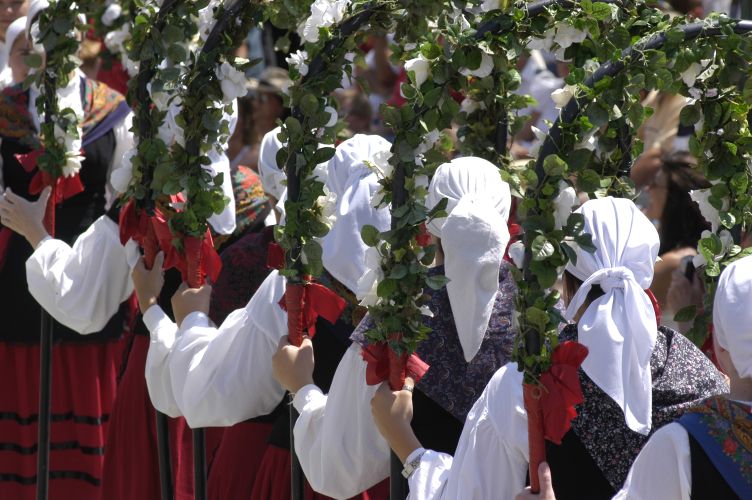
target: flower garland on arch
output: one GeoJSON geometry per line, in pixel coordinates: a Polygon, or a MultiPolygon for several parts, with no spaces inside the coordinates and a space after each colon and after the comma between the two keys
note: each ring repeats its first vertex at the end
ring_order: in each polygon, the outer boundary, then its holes
{"type": "MultiPolygon", "coordinates": [[[[325,173],[318,166],[330,160],[335,152],[334,145],[339,127],[336,109],[332,105],[330,94],[340,86],[343,68],[347,75],[351,71],[348,58],[357,50],[359,37],[366,29],[379,30],[391,23],[392,1],[315,0],[302,24],[309,28],[304,32],[304,48],[288,58],[292,83],[284,102],[292,109],[292,114],[281,126],[280,139],[285,145],[277,154],[277,165],[285,165],[287,173],[288,198],[285,203],[285,221],[276,228],[275,238],[285,253],[285,266],[279,273],[287,278],[286,306],[288,311],[289,333],[292,343],[299,344],[304,330],[303,317],[311,317],[300,308],[309,306],[301,303],[313,279],[323,271],[322,250],[318,240],[328,233],[331,223],[332,196],[325,190],[325,173]]],[[[287,20],[296,27],[299,12],[274,12],[275,18],[287,20]]]]}
{"type": "Polygon", "coordinates": [[[131,39],[131,27],[134,15],[138,8],[137,3],[133,0],[107,0],[96,8],[92,15],[95,33],[102,38],[107,51],[105,55],[105,64],[111,64],[112,57],[118,59],[131,78],[135,77],[138,73],[138,60],[131,59],[126,47],[131,39]]]}
{"type": "Polygon", "coordinates": [[[45,225],[49,233],[54,235],[55,221],[55,205],[65,197],[84,191],[79,177],[82,161],[82,132],[80,124],[83,119],[83,114],[76,71],[80,64],[77,54],[79,49],[79,34],[83,32],[85,27],[80,18],[81,10],[78,4],[72,0],[51,1],[49,7],[40,11],[30,30],[33,49],[26,62],[32,70],[25,85],[34,84],[40,93],[35,103],[40,119],[41,150],[33,153],[21,162],[29,168],[37,167],[40,182],[31,181],[40,192],[43,186],[51,186],[53,191],[49,199],[45,216],[45,225]]]}

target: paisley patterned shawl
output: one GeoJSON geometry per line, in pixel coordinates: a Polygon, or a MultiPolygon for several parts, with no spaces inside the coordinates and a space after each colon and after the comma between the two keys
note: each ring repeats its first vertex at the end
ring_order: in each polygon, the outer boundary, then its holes
{"type": "MultiPolygon", "coordinates": [[[[88,144],[103,136],[122,120],[130,111],[123,95],[103,84],[86,78],[82,78],[82,100],[84,112],[84,119],[82,123],[83,139],[84,145],[88,144]]],[[[29,91],[24,89],[21,84],[5,88],[0,94],[0,137],[18,141],[31,149],[37,149],[40,143],[39,137],[29,110],[29,91]]]]}
{"type": "MultiPolygon", "coordinates": [[[[458,336],[446,288],[439,290],[424,290],[430,296],[429,305],[434,317],[424,316],[424,324],[432,329],[427,338],[418,345],[417,354],[430,367],[417,386],[420,391],[461,422],[465,421],[468,413],[492,376],[500,367],[510,361],[514,340],[513,318],[514,308],[513,302],[516,288],[507,263],[502,263],[499,274],[499,289],[494,304],[487,331],[479,352],[470,363],[466,362],[458,336]]],[[[368,314],[350,338],[362,346],[367,344],[365,333],[375,325],[368,314]]],[[[444,266],[438,266],[429,270],[429,275],[443,274],[444,266]]]]}
{"type": "Polygon", "coordinates": [[[707,400],[701,405],[691,410],[678,421],[695,439],[721,475],[740,498],[752,498],[752,406],[729,400],[723,397],[715,397],[707,400]]]}

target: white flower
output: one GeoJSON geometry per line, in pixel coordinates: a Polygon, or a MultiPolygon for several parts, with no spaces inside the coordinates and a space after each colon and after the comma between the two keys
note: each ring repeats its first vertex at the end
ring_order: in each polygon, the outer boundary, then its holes
{"type": "Polygon", "coordinates": [[[483,12],[489,12],[494,10],[498,10],[501,8],[501,4],[500,0],[484,0],[479,9],[483,12]]]}
{"type": "Polygon", "coordinates": [[[333,127],[337,124],[338,118],[338,114],[336,109],[330,106],[326,106],[324,109],[325,112],[329,114],[329,120],[324,126],[327,128],[333,127]]]}
{"type": "Polygon", "coordinates": [[[326,184],[328,177],[327,163],[320,163],[315,166],[311,174],[311,178],[323,183],[326,184]]]}
{"type": "Polygon", "coordinates": [[[473,70],[466,68],[461,68],[459,72],[464,76],[474,76],[478,78],[484,78],[490,75],[494,68],[494,62],[492,57],[484,52],[481,52],[481,62],[479,67],[473,70]]]}
{"type": "Polygon", "coordinates": [[[216,0],[212,0],[209,4],[198,12],[198,20],[199,34],[202,41],[205,42],[212,30],[216,22],[215,15],[214,17],[215,9],[218,6],[220,2],[216,0]]]}
{"type": "Polygon", "coordinates": [[[731,248],[734,244],[734,240],[733,237],[729,231],[724,229],[720,231],[719,237],[722,243],[722,255],[725,255],[731,248]]]}
{"type": "Polygon", "coordinates": [[[546,52],[550,52],[552,48],[554,41],[555,32],[555,28],[549,28],[544,34],[544,38],[531,38],[527,44],[527,48],[531,50],[540,50],[546,52]]]}
{"type": "Polygon", "coordinates": [[[583,138],[579,143],[574,146],[574,150],[582,149],[586,149],[592,151],[596,151],[597,145],[597,141],[595,135],[599,128],[596,127],[589,131],[583,138]]]}
{"type": "MultiPolygon", "coordinates": [[[[718,210],[710,204],[709,199],[711,195],[711,191],[710,187],[705,189],[695,190],[690,190],[690,198],[697,204],[704,219],[711,224],[711,228],[713,232],[716,232],[720,226],[720,216],[718,210]]],[[[728,200],[724,199],[723,202],[724,211],[728,205],[728,200]]]]}
{"type": "Polygon", "coordinates": [[[330,229],[336,221],[336,217],[337,197],[335,193],[330,191],[324,186],[324,195],[317,198],[317,203],[321,209],[323,221],[330,229]]]}
{"type": "Polygon", "coordinates": [[[371,198],[370,202],[370,206],[373,208],[379,208],[383,201],[385,193],[384,192],[382,188],[379,188],[378,190],[374,192],[371,198]]]}
{"type": "Polygon", "coordinates": [[[110,183],[117,193],[122,193],[126,191],[132,178],[132,160],[137,154],[137,150],[134,147],[125,153],[118,167],[114,168],[110,176],[110,183]]]}
{"type": "Polygon", "coordinates": [[[403,48],[404,52],[410,52],[416,49],[418,44],[411,42],[410,43],[406,43],[403,48]]]}
{"type": "Polygon", "coordinates": [[[307,63],[308,55],[306,51],[299,50],[286,58],[286,62],[291,66],[295,67],[302,77],[303,76],[307,75],[309,67],[307,63]]]}
{"type": "Polygon", "coordinates": [[[434,146],[441,138],[441,134],[438,129],[434,129],[429,132],[423,136],[423,140],[416,150],[419,155],[421,155],[431,150],[434,146]]]}
{"type": "Polygon", "coordinates": [[[714,98],[718,96],[718,89],[714,88],[710,88],[712,89],[708,89],[705,93],[705,97],[712,98],[714,98]]]}
{"type": "Polygon", "coordinates": [[[687,105],[693,105],[696,101],[696,100],[701,98],[702,96],[702,92],[700,89],[693,87],[688,88],[688,92],[692,98],[691,100],[688,100],[687,105]]]}
{"type": "Polygon", "coordinates": [[[556,33],[553,39],[554,42],[564,49],[565,49],[575,43],[581,43],[586,39],[588,34],[586,31],[580,30],[565,22],[561,22],[556,25],[556,33]]]}
{"type": "Polygon", "coordinates": [[[298,32],[306,42],[315,43],[319,41],[319,28],[327,28],[341,21],[349,4],[349,0],[315,0],[311,6],[310,10],[311,14],[302,27],[298,26],[298,32]]]}
{"type": "Polygon", "coordinates": [[[567,182],[560,180],[559,183],[559,193],[554,200],[555,212],[554,216],[555,220],[555,229],[560,229],[564,227],[574,207],[578,204],[578,200],[576,192],[567,182]]]}
{"type": "Polygon", "coordinates": [[[370,306],[375,305],[378,301],[377,289],[379,282],[385,277],[381,268],[381,257],[376,247],[369,247],[365,253],[365,264],[368,271],[358,280],[356,297],[360,300],[360,304],[364,306],[370,306]]]}
{"type": "Polygon", "coordinates": [[[689,87],[693,87],[697,78],[702,71],[703,67],[700,63],[694,62],[685,70],[681,73],[681,77],[684,83],[689,87]]]}
{"type": "Polygon", "coordinates": [[[373,155],[371,161],[367,164],[382,178],[390,178],[393,173],[393,165],[389,161],[393,154],[389,151],[379,151],[373,155]]]}
{"type": "Polygon", "coordinates": [[[118,29],[109,32],[105,35],[104,42],[107,48],[111,51],[117,53],[125,52],[124,43],[130,38],[129,27],[128,23],[125,23],[118,29]]]}
{"type": "Polygon", "coordinates": [[[599,69],[600,65],[598,62],[593,59],[589,59],[584,63],[583,68],[588,75],[595,73],[598,69],[599,69]]]}
{"type": "Polygon", "coordinates": [[[486,109],[485,103],[473,99],[468,97],[466,97],[461,103],[460,108],[461,112],[463,112],[469,115],[476,111],[480,109],[486,109]]]}
{"type": "Polygon", "coordinates": [[[74,175],[80,171],[84,157],[77,153],[75,154],[66,154],[66,162],[62,169],[63,175],[66,177],[70,177],[74,175]]]}
{"type": "Polygon", "coordinates": [[[537,157],[540,149],[547,136],[546,132],[545,132],[534,126],[532,126],[531,129],[534,134],[535,138],[532,142],[530,148],[529,146],[528,153],[533,157],[537,157]]]}
{"type": "Polygon", "coordinates": [[[509,246],[508,251],[509,256],[512,260],[515,266],[522,270],[524,261],[525,248],[523,242],[518,241],[513,243],[509,246]]]}
{"type": "Polygon", "coordinates": [[[121,16],[122,12],[122,8],[118,3],[113,3],[107,7],[102,15],[101,19],[102,23],[106,26],[112,26],[117,19],[121,16]]]}
{"type": "Polygon", "coordinates": [[[350,62],[350,63],[354,62],[356,55],[354,52],[347,52],[344,57],[346,61],[350,62]]]}
{"type": "Polygon", "coordinates": [[[573,98],[577,90],[577,86],[573,85],[565,85],[565,88],[558,89],[552,92],[551,97],[557,109],[561,109],[566,106],[569,101],[573,98]]]}
{"type": "Polygon", "coordinates": [[[247,93],[245,85],[246,82],[244,73],[238,70],[228,62],[225,61],[215,69],[217,77],[220,81],[221,87],[224,97],[224,103],[231,103],[237,98],[244,96],[247,93]]]}
{"type": "Polygon", "coordinates": [[[405,72],[414,72],[415,84],[419,89],[428,78],[430,67],[430,63],[423,55],[419,55],[417,58],[411,59],[405,62],[404,66],[405,72]]]}
{"type": "Polygon", "coordinates": [[[471,28],[471,26],[467,19],[466,19],[462,10],[454,6],[452,13],[450,15],[452,21],[455,25],[459,25],[461,31],[467,30],[471,28]]]}
{"type": "Polygon", "coordinates": [[[135,77],[139,71],[139,66],[138,62],[131,59],[124,53],[123,53],[121,58],[121,62],[124,67],[131,78],[135,77]]]}
{"type": "Polygon", "coordinates": [[[424,305],[419,308],[421,312],[421,314],[431,318],[434,317],[434,313],[433,313],[428,305],[424,305]]]}

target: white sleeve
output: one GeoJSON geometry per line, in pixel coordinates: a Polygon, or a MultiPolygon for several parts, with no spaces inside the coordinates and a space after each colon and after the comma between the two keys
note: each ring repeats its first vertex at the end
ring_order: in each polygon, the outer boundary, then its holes
{"type": "Polygon", "coordinates": [[[378,431],[371,414],[371,400],[379,386],[367,386],[365,379],[366,364],[360,354],[360,346],[352,344],[338,365],[328,396],[324,396],[318,387],[311,385],[304,387],[296,394],[293,404],[300,414],[294,429],[295,450],[307,479],[315,491],[334,498],[350,498],[378,483],[389,475],[389,446],[378,431]]]}
{"type": "Polygon", "coordinates": [[[658,499],[673,500],[689,500],[691,489],[691,463],[689,439],[686,431],[679,423],[671,423],[657,430],[645,445],[633,464],[622,490],[613,499],[646,500],[658,499]]]}
{"type": "Polygon", "coordinates": [[[26,262],[26,272],[29,291],[41,306],[62,324],[82,334],[87,334],[100,331],[118,310],[121,303],[126,300],[133,291],[127,254],[138,249],[123,247],[120,242],[117,225],[106,216],[102,216],[77,238],[73,247],[58,239],[49,238],[40,243],[26,262]]]}
{"type": "Polygon", "coordinates": [[[173,395],[169,369],[167,365],[169,354],[175,342],[177,331],[177,326],[164,312],[159,305],[152,305],[143,316],[143,321],[150,333],[150,344],[146,361],[145,374],[149,395],[154,407],[163,413],[171,417],[181,416],[173,395]]]}
{"type": "Polygon", "coordinates": [[[233,311],[218,328],[213,326],[206,314],[193,312],[183,320],[168,361],[173,392],[177,406],[191,428],[214,426],[230,426],[247,419],[267,414],[274,410],[286,392],[272,376],[272,359],[280,339],[287,333],[287,315],[278,305],[285,289],[285,279],[274,270],[264,281],[245,308],[233,311]]]}
{"type": "MultiPolygon", "coordinates": [[[[515,363],[509,363],[496,372],[469,413],[443,490],[440,498],[452,499],[458,498],[479,500],[493,498],[512,498],[525,487],[528,464],[527,418],[524,408],[522,390],[523,375],[518,371],[515,363]]],[[[428,494],[417,498],[439,498],[428,494]]]]}
{"type": "Polygon", "coordinates": [[[113,129],[115,140],[115,146],[108,176],[107,177],[108,181],[105,192],[106,203],[106,207],[109,208],[120,192],[124,190],[127,186],[126,182],[125,187],[113,185],[112,179],[113,172],[123,169],[128,171],[128,176],[130,179],[130,158],[124,167],[123,162],[127,152],[134,148],[134,142],[133,135],[131,131],[133,118],[133,113],[131,112],[119,123],[113,129]]]}
{"type": "MultiPolygon", "coordinates": [[[[430,450],[426,450],[421,459],[419,465],[408,479],[409,489],[409,500],[429,500],[443,498],[449,498],[444,496],[444,489],[452,466],[453,460],[451,455],[430,450]]],[[[411,462],[415,457],[416,450],[406,460],[407,463],[411,462]]]]}

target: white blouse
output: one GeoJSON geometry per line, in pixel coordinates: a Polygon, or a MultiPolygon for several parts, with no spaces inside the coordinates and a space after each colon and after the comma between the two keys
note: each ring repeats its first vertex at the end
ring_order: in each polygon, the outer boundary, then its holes
{"type": "Polygon", "coordinates": [[[38,303],[60,323],[82,334],[88,334],[100,331],[118,310],[121,303],[129,297],[133,290],[128,261],[135,262],[139,255],[137,245],[130,240],[125,247],[120,243],[118,226],[106,216],[102,216],[77,238],[72,247],[60,240],[47,237],[41,242],[26,262],[27,283],[29,291],[38,303]]]}
{"type": "Polygon", "coordinates": [[[188,315],[177,330],[169,326],[170,320],[158,306],[151,306],[144,318],[151,333],[152,342],[146,368],[146,378],[153,404],[159,410],[171,416],[183,415],[190,427],[229,426],[247,419],[272,413],[286,392],[272,376],[272,359],[280,340],[287,333],[287,315],[277,304],[285,292],[285,279],[275,271],[266,278],[245,308],[233,311],[219,327],[214,326],[205,314],[196,311],[188,315]]]}
{"type": "MultiPolygon", "coordinates": [[[[525,486],[528,462],[527,420],[522,393],[522,373],[518,372],[515,363],[510,363],[498,369],[469,413],[454,457],[429,450],[422,457],[419,466],[409,479],[410,500],[447,499],[513,499],[525,486]]],[[[415,452],[407,460],[413,460],[415,452]]]]}
{"type": "Polygon", "coordinates": [[[295,450],[307,479],[315,491],[334,498],[350,498],[378,483],[389,476],[389,446],[377,429],[371,413],[371,401],[379,385],[369,386],[365,382],[366,364],[360,354],[360,346],[352,343],[337,367],[328,397],[315,385],[304,386],[296,395],[293,402],[300,415],[294,428],[295,450]]]}

